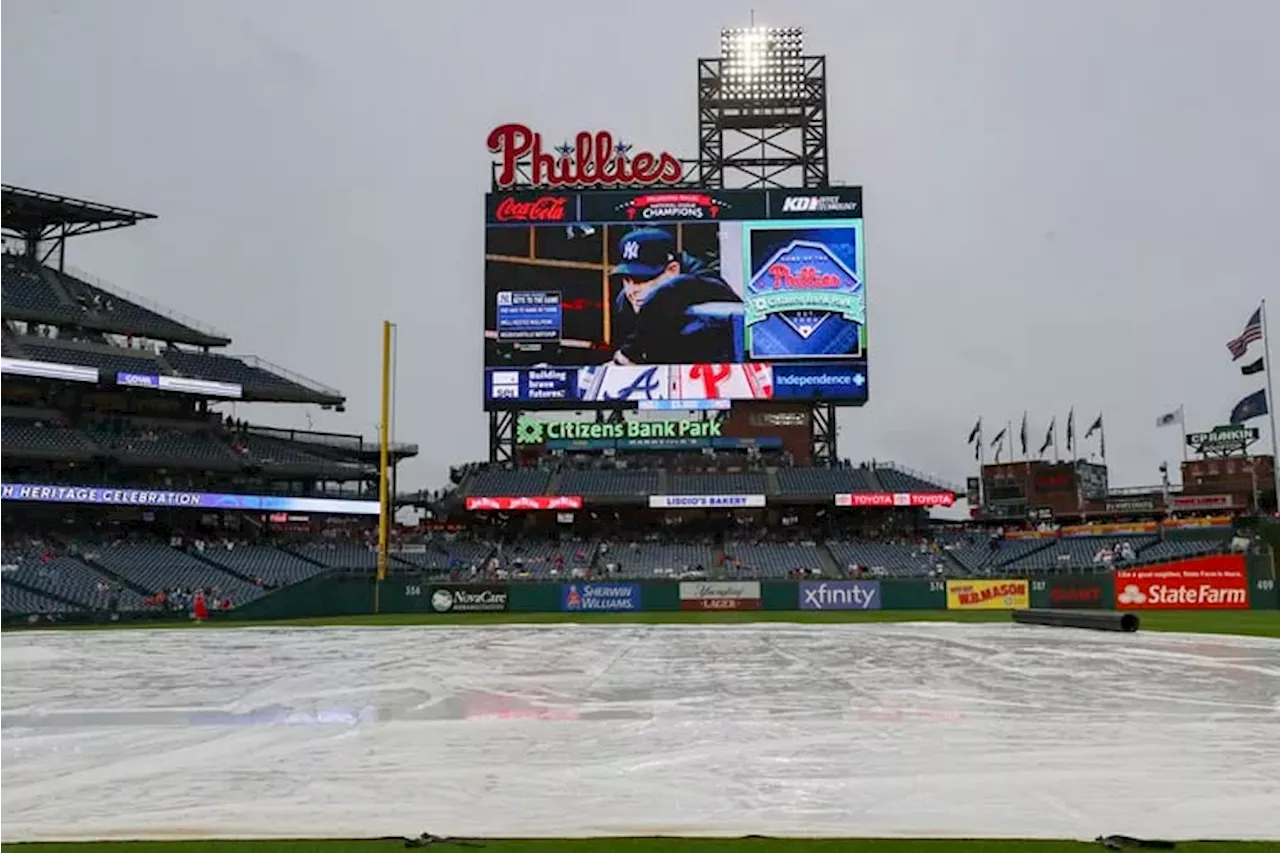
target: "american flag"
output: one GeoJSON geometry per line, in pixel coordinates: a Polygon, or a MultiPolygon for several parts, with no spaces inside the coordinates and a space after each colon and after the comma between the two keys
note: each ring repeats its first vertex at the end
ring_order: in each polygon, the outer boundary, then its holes
{"type": "Polygon", "coordinates": [[[1237,337],[1228,342],[1227,346],[1232,355],[1233,361],[1241,358],[1246,352],[1250,344],[1262,339],[1262,321],[1261,308],[1258,308],[1250,317],[1242,333],[1237,337]]]}

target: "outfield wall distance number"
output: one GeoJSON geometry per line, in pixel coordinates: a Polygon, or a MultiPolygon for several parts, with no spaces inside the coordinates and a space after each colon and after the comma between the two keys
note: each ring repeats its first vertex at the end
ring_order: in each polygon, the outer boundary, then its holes
{"type": "Polygon", "coordinates": [[[422,587],[418,585],[407,585],[405,588],[405,597],[418,597],[422,596],[422,587]]]}

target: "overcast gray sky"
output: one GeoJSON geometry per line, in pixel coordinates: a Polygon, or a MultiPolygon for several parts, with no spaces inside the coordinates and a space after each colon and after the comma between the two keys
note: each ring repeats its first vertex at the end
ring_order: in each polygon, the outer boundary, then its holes
{"type": "MultiPolygon", "coordinates": [[[[548,4],[476,0],[269,0],[5,0],[2,19],[3,181],[156,212],[158,222],[72,243],[68,262],[231,333],[235,352],[255,354],[346,392],[346,415],[313,414],[316,426],[373,435],[378,410],[379,322],[399,323],[398,437],[421,444],[422,458],[402,475],[401,485],[440,485],[448,464],[486,456],[485,419],[481,411],[482,197],[488,178],[487,132],[498,123],[521,120],[557,139],[584,128],[613,130],[640,148],[696,155],[694,60],[717,52],[719,27],[757,23],[804,26],[809,51],[828,55],[833,178],[866,186],[871,403],[841,416],[841,452],[855,459],[890,459],[961,482],[974,466],[963,442],[975,418],[1015,423],[1028,408],[1036,444],[1051,415],[1076,407],[1078,428],[1105,412],[1112,485],[1153,484],[1159,460],[1180,458],[1178,430],[1155,430],[1156,415],[1185,402],[1192,430],[1224,422],[1231,405],[1262,383],[1241,376],[1224,348],[1264,295],[1280,303],[1280,50],[1280,3],[1270,0],[967,0],[781,0],[548,4]]],[[[305,426],[304,408],[283,406],[253,416],[280,425],[305,426]]]]}

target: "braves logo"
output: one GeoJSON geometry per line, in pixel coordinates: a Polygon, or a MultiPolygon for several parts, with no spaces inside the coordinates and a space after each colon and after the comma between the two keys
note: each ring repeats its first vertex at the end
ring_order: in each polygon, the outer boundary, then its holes
{"type": "Polygon", "coordinates": [[[657,392],[661,389],[661,384],[657,376],[657,367],[651,367],[638,373],[632,383],[614,392],[605,391],[603,395],[606,400],[615,401],[638,399],[650,400],[659,398],[657,392]]]}

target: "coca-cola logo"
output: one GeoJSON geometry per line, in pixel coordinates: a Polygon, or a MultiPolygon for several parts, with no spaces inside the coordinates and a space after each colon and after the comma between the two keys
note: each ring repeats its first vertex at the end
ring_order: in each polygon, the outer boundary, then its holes
{"type": "Polygon", "coordinates": [[[520,200],[510,197],[503,198],[495,210],[494,219],[499,222],[562,222],[566,220],[568,198],[563,196],[543,196],[534,200],[520,200]]]}
{"type": "Polygon", "coordinates": [[[499,188],[510,188],[521,182],[536,186],[561,187],[617,186],[645,186],[678,183],[683,176],[683,165],[671,153],[631,152],[631,147],[607,131],[577,133],[573,144],[565,143],[550,151],[544,149],[542,135],[523,124],[509,123],[498,126],[487,136],[488,149],[499,158],[496,183],[499,188]],[[528,172],[526,181],[520,180],[520,166],[525,166],[528,172]]]}

